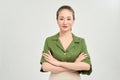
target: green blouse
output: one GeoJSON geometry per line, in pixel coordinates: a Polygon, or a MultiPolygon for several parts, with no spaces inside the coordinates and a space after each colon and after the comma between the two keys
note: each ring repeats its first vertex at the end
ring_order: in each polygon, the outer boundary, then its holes
{"type": "MultiPolygon", "coordinates": [[[[43,52],[45,53],[49,53],[47,52],[50,51],[54,58],[55,58],[60,61],[67,62],[74,62],[79,55],[83,52],[87,54],[89,56],[84,60],[82,61],[91,65],[91,66],[90,70],[86,71],[88,70],[77,71],[80,73],[90,75],[90,74],[92,71],[92,67],[89,54],[88,53],[87,48],[85,42],[85,40],[83,38],[75,36],[76,35],[72,34],[73,35],[73,39],[72,41],[66,50],[66,52],[64,49],[59,39],[58,40],[59,33],[57,33],[57,34],[50,37],[46,38],[43,52]]],[[[45,60],[43,56],[42,56],[40,61],[41,65],[44,61],[45,63],[45,60]]],[[[43,72],[42,67],[40,71],[43,72]]]]}

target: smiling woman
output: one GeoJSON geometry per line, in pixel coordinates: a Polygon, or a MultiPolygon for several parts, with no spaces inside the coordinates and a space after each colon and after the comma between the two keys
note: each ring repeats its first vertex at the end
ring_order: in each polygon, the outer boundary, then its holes
{"type": "Polygon", "coordinates": [[[40,62],[42,66],[41,71],[43,72],[50,71],[51,73],[49,79],[50,80],[80,80],[80,73],[90,75],[91,71],[92,73],[92,68],[89,54],[88,53],[86,45],[84,38],[78,37],[74,35],[71,31],[73,25],[75,20],[74,11],[70,6],[64,5],[59,8],[57,12],[57,21],[60,31],[56,34],[52,36],[46,38],[46,39],[45,43],[42,57],[40,62]]]}

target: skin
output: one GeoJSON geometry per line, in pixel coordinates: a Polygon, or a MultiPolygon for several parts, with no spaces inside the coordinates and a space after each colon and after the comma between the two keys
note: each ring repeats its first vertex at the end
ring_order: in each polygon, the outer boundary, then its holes
{"type": "Polygon", "coordinates": [[[57,23],[60,29],[60,33],[71,33],[71,31],[74,21],[72,14],[74,14],[72,12],[66,9],[62,9],[64,10],[60,11],[58,16],[57,23]]]}
{"type": "MultiPolygon", "coordinates": [[[[88,70],[90,69],[90,65],[84,62],[82,62],[87,56],[86,54],[82,53],[81,53],[75,61],[76,62],[63,62],[59,61],[52,56],[50,52],[48,53],[50,54],[43,53],[43,55],[45,59],[47,62],[44,62],[42,65],[43,71],[49,71],[53,73],[57,73],[65,71],[73,71],[84,70],[88,70]]],[[[66,50],[69,45],[73,39],[71,30],[74,23],[73,14],[70,10],[66,9],[64,9],[60,11],[58,16],[57,23],[58,25],[60,30],[59,35],[59,40],[60,40],[62,45],[63,45],[64,50],[66,50]]]]}

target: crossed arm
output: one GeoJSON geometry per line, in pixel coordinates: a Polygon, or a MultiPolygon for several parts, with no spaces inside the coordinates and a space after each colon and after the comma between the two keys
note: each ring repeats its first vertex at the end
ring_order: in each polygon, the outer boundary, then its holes
{"type": "Polygon", "coordinates": [[[85,70],[89,70],[90,69],[90,65],[84,62],[81,62],[88,56],[86,54],[82,53],[81,53],[75,61],[76,62],[62,62],[57,60],[52,56],[50,52],[48,53],[50,54],[43,53],[43,55],[45,59],[47,62],[42,63],[42,67],[43,71],[49,71],[53,73],[57,73],[65,71],[70,71],[85,70]]]}

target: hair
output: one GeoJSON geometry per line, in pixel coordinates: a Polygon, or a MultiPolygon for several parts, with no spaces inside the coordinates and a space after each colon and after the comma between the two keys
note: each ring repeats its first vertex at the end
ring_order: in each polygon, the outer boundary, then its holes
{"type": "Polygon", "coordinates": [[[72,12],[73,14],[73,20],[75,20],[75,13],[72,7],[67,5],[64,5],[60,7],[57,11],[56,15],[56,19],[58,19],[59,13],[61,11],[64,9],[66,9],[72,12]]]}

